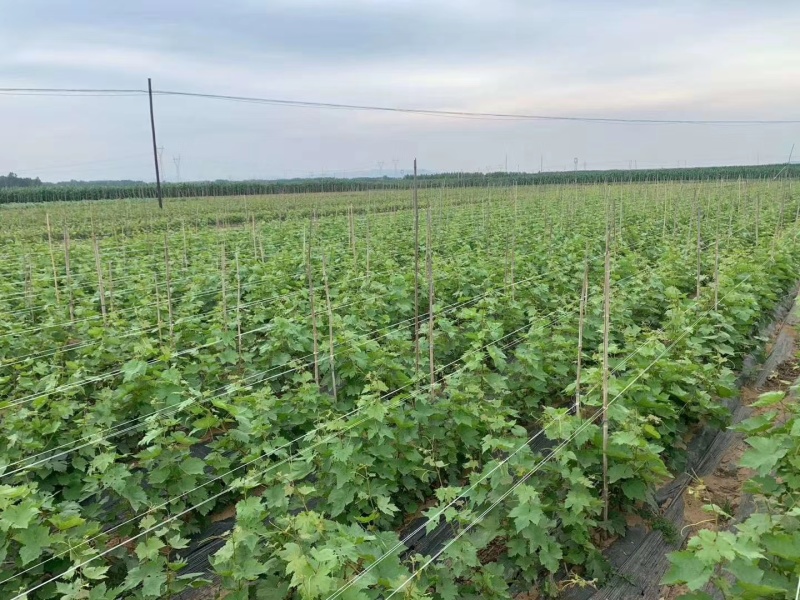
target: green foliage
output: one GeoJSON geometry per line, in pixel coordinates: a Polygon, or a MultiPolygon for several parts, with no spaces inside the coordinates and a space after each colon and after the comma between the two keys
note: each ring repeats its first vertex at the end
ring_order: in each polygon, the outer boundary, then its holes
{"type": "MultiPolygon", "coordinates": [[[[7,277],[0,282],[0,433],[0,596],[9,597],[87,560],[87,565],[36,592],[40,598],[165,598],[204,581],[180,575],[190,540],[218,519],[235,514],[235,526],[210,562],[229,598],[323,598],[352,581],[344,599],[387,596],[430,557],[406,557],[397,534],[408,514],[426,515],[431,529],[446,521],[465,534],[404,588],[408,598],[508,598],[510,577],[542,582],[545,593],[558,594],[557,574],[567,569],[601,582],[607,570],[596,540],[601,532],[620,532],[623,513],[650,505],[653,488],[681,458],[684,436],[696,423],[727,418],[717,399],[734,393],[739,357],[755,348],[754,333],[797,279],[800,254],[788,217],[798,209],[781,184],[748,183],[740,199],[737,186],[715,182],[698,194],[718,210],[700,228],[706,243],[721,231],[718,307],[713,311],[713,255],[701,254],[701,296],[696,298],[696,229],[694,199],[681,185],[638,186],[422,189],[421,205],[431,204],[436,302],[433,335],[437,384],[427,387],[428,323],[423,319],[418,383],[414,341],[413,219],[408,192],[171,201],[161,214],[136,201],[6,208],[7,277]],[[606,195],[624,207],[614,248],[609,463],[611,517],[602,521],[602,431],[586,418],[600,410],[603,239],[606,195]],[[584,336],[581,418],[570,411],[574,399],[578,300],[588,244],[590,287],[584,336]],[[305,260],[310,246],[317,320],[319,385],[314,377],[314,336],[305,260]],[[321,255],[327,262],[335,358],[331,368],[321,255]],[[94,230],[105,275],[103,319],[92,234],[94,230]],[[59,228],[69,219],[70,275],[59,228]],[[164,239],[169,243],[171,281],[166,283],[164,239]],[[759,195],[759,240],[752,211],[759,195]]],[[[794,455],[785,436],[754,443],[746,459],[763,472],[751,484],[774,490],[785,484],[770,473],[794,455]]],[[[755,439],[773,425],[764,419],[743,424],[755,439]]],[[[792,552],[784,537],[771,540],[778,557],[792,552]]],[[[428,311],[427,287],[421,286],[421,313],[428,311]]]]}
{"type": "MultiPolygon", "coordinates": [[[[741,459],[741,465],[755,470],[759,475],[749,482],[749,491],[756,494],[757,511],[729,531],[716,532],[702,531],[690,540],[686,550],[670,555],[671,567],[662,583],[675,584],[685,583],[691,590],[699,590],[709,585],[718,589],[730,600],[751,600],[759,598],[794,599],[800,567],[800,509],[796,506],[800,493],[800,462],[800,407],[793,401],[785,407],[789,418],[780,418],[776,412],[750,418],[735,427],[748,433],[758,430],[758,437],[751,437],[746,440],[750,446],[741,459]]],[[[756,403],[760,406],[773,406],[785,400],[783,392],[769,392],[761,395],[756,403]]],[[[696,595],[683,598],[702,597],[696,595]]]]}

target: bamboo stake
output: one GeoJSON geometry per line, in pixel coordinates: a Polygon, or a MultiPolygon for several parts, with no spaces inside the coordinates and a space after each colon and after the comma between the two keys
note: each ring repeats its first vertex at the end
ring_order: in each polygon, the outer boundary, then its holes
{"type": "Polygon", "coordinates": [[[227,331],[227,285],[225,244],[221,244],[221,257],[220,261],[221,267],[221,289],[222,293],[221,306],[223,322],[223,327],[224,331],[227,331]]]}
{"type": "Polygon", "coordinates": [[[254,259],[257,261],[259,257],[258,250],[256,229],[255,216],[254,214],[251,214],[251,224],[252,238],[254,259]]]}
{"type": "Polygon", "coordinates": [[[697,227],[696,250],[697,273],[696,274],[696,298],[700,299],[701,291],[701,272],[702,268],[701,259],[702,255],[701,248],[701,227],[702,211],[698,202],[697,207],[697,227]]]}
{"type": "Polygon", "coordinates": [[[183,250],[183,261],[184,269],[188,268],[187,240],[185,224],[185,218],[182,222],[182,228],[183,250]]]}
{"type": "Polygon", "coordinates": [[[370,276],[371,240],[371,238],[369,212],[365,213],[366,229],[366,238],[365,242],[366,246],[366,271],[367,283],[369,283],[370,276]]]}
{"type": "Polygon", "coordinates": [[[326,258],[324,253],[322,259],[323,279],[325,292],[329,331],[329,354],[331,382],[334,400],[337,400],[337,392],[334,362],[334,344],[333,321],[333,317],[327,273],[326,258]]]}
{"type": "Polygon", "coordinates": [[[434,314],[435,294],[433,273],[432,226],[431,201],[429,200],[427,208],[427,228],[426,251],[426,258],[428,285],[429,305],[429,313],[428,334],[429,356],[430,392],[432,397],[434,395],[435,375],[434,342],[434,314]]]}
{"type": "Polygon", "coordinates": [[[55,260],[52,238],[51,223],[50,225],[49,213],[46,213],[46,220],[48,239],[49,250],[53,277],[55,296],[58,305],[60,302],[60,296],[59,291],[57,270],[55,260]]]}
{"type": "Polygon", "coordinates": [[[164,256],[165,266],[166,288],[168,315],[169,333],[170,341],[172,341],[174,336],[174,326],[172,306],[171,295],[171,269],[168,239],[167,233],[165,231],[164,238],[164,256]]]}
{"type": "Polygon", "coordinates": [[[105,292],[103,280],[103,275],[99,247],[97,239],[93,230],[92,235],[95,261],[98,283],[98,291],[102,317],[104,324],[107,322],[107,317],[105,301],[105,292]]]}
{"type": "Polygon", "coordinates": [[[714,310],[717,311],[718,307],[719,278],[719,233],[717,230],[715,237],[715,248],[714,271],[714,310]]]}
{"type": "Polygon", "coordinates": [[[74,312],[74,299],[72,285],[70,261],[70,240],[68,228],[65,222],[64,229],[64,242],[65,264],[66,281],[69,294],[69,306],[70,320],[74,321],[75,317],[74,312]]]}
{"type": "Polygon", "coordinates": [[[320,383],[319,366],[319,350],[318,333],[317,318],[315,304],[315,299],[312,270],[311,265],[311,239],[309,235],[309,242],[306,248],[306,267],[309,290],[309,296],[311,312],[313,337],[314,373],[315,381],[318,387],[320,383]]]}
{"type": "Polygon", "coordinates": [[[759,239],[759,231],[760,209],[760,194],[758,193],[756,194],[755,217],[755,243],[758,247],[759,239]]]}
{"type": "Polygon", "coordinates": [[[510,278],[511,296],[512,302],[515,298],[515,263],[516,241],[516,236],[518,213],[518,207],[517,186],[515,182],[514,189],[513,203],[514,213],[514,221],[512,225],[512,240],[511,249],[510,272],[510,278]]]}
{"type": "Polygon", "coordinates": [[[235,257],[237,288],[236,320],[237,328],[237,345],[240,364],[241,364],[243,351],[242,350],[242,337],[241,314],[241,278],[239,254],[237,250],[235,257]]]}
{"type": "Polygon", "coordinates": [[[604,506],[603,511],[603,519],[607,524],[609,508],[608,456],[609,426],[608,422],[609,390],[609,364],[608,360],[609,348],[610,321],[610,229],[607,225],[604,274],[604,308],[602,378],[602,433],[603,437],[602,446],[603,487],[602,496],[604,506]]]}
{"type": "Polygon", "coordinates": [[[580,298],[578,339],[578,351],[576,377],[576,417],[581,418],[581,377],[582,363],[583,341],[586,307],[588,300],[588,277],[589,271],[588,248],[588,242],[587,244],[584,269],[584,273],[580,298]]]}
{"type": "Polygon", "coordinates": [[[113,262],[109,261],[108,266],[108,281],[109,303],[109,314],[113,314],[114,310],[114,294],[113,271],[113,262]]]}
{"type": "Polygon", "coordinates": [[[415,351],[415,375],[418,379],[420,368],[420,342],[419,337],[420,331],[419,308],[419,212],[418,201],[417,178],[417,162],[414,158],[413,199],[414,221],[414,262],[415,266],[414,273],[414,329],[415,351]]]}
{"type": "Polygon", "coordinates": [[[158,278],[157,271],[153,271],[156,300],[157,322],[159,341],[159,343],[163,343],[162,328],[163,323],[162,321],[160,301],[159,284],[158,278]]]}
{"type": "Polygon", "coordinates": [[[356,237],[355,224],[354,207],[350,204],[349,211],[349,223],[351,243],[353,258],[353,262],[354,270],[358,269],[357,268],[357,250],[356,237]]]}
{"type": "Polygon", "coordinates": [[[25,296],[26,305],[28,309],[31,322],[35,323],[35,316],[33,306],[33,291],[32,268],[30,260],[30,256],[26,255],[25,260],[26,261],[24,274],[25,296]]]}

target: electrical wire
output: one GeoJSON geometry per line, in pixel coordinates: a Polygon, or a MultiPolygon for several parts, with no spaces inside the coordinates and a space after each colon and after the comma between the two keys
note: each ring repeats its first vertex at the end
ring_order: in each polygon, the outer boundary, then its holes
{"type": "MultiPolygon", "coordinates": [[[[172,90],[153,90],[153,95],[166,96],[175,96],[293,107],[382,112],[423,115],[427,116],[489,120],[563,121],[570,122],[616,124],[714,125],[775,125],[800,124],[800,119],[664,119],[580,116],[464,111],[417,108],[409,108],[390,106],[339,103],[206,93],[172,90]]],[[[114,96],[147,94],[147,90],[135,89],[50,88],[0,88],[0,94],[11,95],[51,95],[56,96],[93,95],[114,96]]]]}

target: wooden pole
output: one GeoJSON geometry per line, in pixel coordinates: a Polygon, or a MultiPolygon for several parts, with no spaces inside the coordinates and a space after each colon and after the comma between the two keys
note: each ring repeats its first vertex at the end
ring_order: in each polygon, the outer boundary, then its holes
{"type": "Polygon", "coordinates": [[[151,78],[148,78],[148,90],[150,114],[151,128],[155,170],[157,191],[158,203],[160,209],[163,209],[163,202],[160,178],[158,154],[156,138],[156,133],[154,121],[154,115],[151,78]]]}
{"type": "Polygon", "coordinates": [[[322,261],[323,277],[329,328],[329,353],[331,381],[332,389],[334,400],[337,400],[337,390],[335,374],[334,357],[334,343],[333,320],[333,315],[328,282],[326,260],[325,254],[323,252],[322,261]]]}
{"type": "Polygon", "coordinates": [[[25,286],[25,297],[26,305],[28,309],[31,322],[35,323],[35,317],[33,303],[33,291],[32,268],[30,256],[26,255],[25,260],[24,282],[25,286]]]}
{"type": "Polygon", "coordinates": [[[188,261],[187,244],[187,240],[185,224],[185,218],[182,222],[182,228],[183,250],[183,261],[184,269],[188,269],[188,261]]]}
{"type": "Polygon", "coordinates": [[[65,265],[66,281],[68,290],[69,302],[69,308],[70,320],[74,321],[75,317],[74,312],[74,299],[72,287],[70,259],[70,240],[68,228],[65,222],[64,227],[64,245],[65,265]]]}
{"type": "Polygon", "coordinates": [[[227,280],[226,267],[226,258],[225,245],[223,241],[221,248],[221,256],[220,260],[221,268],[221,289],[222,295],[221,304],[223,323],[223,329],[227,332],[227,285],[226,278],[227,280]]]}
{"type": "Polygon", "coordinates": [[[415,157],[413,165],[414,176],[413,177],[413,199],[414,221],[414,262],[415,266],[414,273],[414,328],[415,350],[415,376],[419,378],[420,362],[420,342],[419,337],[420,331],[419,308],[419,212],[418,201],[417,178],[417,162],[415,157]]]}
{"type": "Polygon", "coordinates": [[[430,391],[432,397],[434,393],[435,377],[434,338],[434,322],[435,316],[434,312],[435,294],[434,280],[433,276],[432,225],[431,202],[429,198],[427,209],[427,228],[426,251],[426,260],[428,284],[429,306],[428,340],[429,350],[429,359],[430,391]]]}
{"type": "Polygon", "coordinates": [[[50,255],[53,278],[55,297],[57,303],[60,303],[60,298],[58,282],[58,277],[54,254],[51,226],[49,217],[49,213],[46,213],[46,220],[48,239],[49,251],[50,255]]]}
{"type": "Polygon", "coordinates": [[[697,228],[696,245],[696,261],[697,265],[696,282],[696,298],[700,299],[701,291],[701,278],[702,266],[701,259],[702,255],[701,248],[701,232],[702,210],[699,203],[696,203],[696,224],[697,228]]]}
{"type": "Polygon", "coordinates": [[[719,277],[719,233],[717,230],[715,238],[715,249],[714,272],[714,310],[716,311],[718,308],[719,277]]]}
{"type": "Polygon", "coordinates": [[[603,519],[607,524],[609,509],[608,456],[609,426],[608,422],[609,390],[609,365],[608,356],[609,352],[610,318],[610,226],[608,224],[606,234],[605,262],[604,271],[604,314],[603,337],[602,379],[602,447],[603,486],[602,497],[604,506],[603,511],[603,519]]]}
{"type": "Polygon", "coordinates": [[[173,340],[174,334],[174,326],[171,296],[171,269],[168,239],[167,233],[165,231],[164,238],[164,254],[165,268],[166,290],[168,313],[169,335],[171,341],[173,340]]]}
{"type": "Polygon", "coordinates": [[[510,272],[510,278],[511,294],[512,302],[515,298],[515,262],[516,240],[516,234],[518,214],[517,210],[518,208],[518,195],[517,197],[518,190],[515,182],[514,189],[513,203],[514,213],[514,221],[512,225],[512,240],[511,249],[510,272]]]}
{"type": "Polygon", "coordinates": [[[365,214],[366,238],[365,242],[366,246],[366,258],[365,256],[366,264],[366,271],[367,283],[369,283],[370,276],[371,272],[370,271],[371,237],[370,226],[369,209],[365,214]]]}
{"type": "Polygon", "coordinates": [[[103,278],[103,274],[100,255],[99,246],[93,229],[92,234],[94,253],[98,283],[98,291],[103,322],[106,323],[107,317],[105,299],[105,292],[103,278]]]}
{"type": "Polygon", "coordinates": [[[583,340],[586,306],[588,299],[588,279],[589,269],[588,242],[587,245],[583,278],[580,299],[579,318],[578,341],[578,350],[576,376],[576,416],[580,418],[581,414],[581,380],[583,340]]]}
{"type": "Polygon", "coordinates": [[[109,314],[112,314],[114,311],[114,294],[113,271],[113,262],[109,261],[108,266],[108,281],[109,303],[109,314]]]}
{"type": "Polygon", "coordinates": [[[157,271],[153,271],[154,279],[154,283],[156,300],[157,322],[159,341],[161,344],[163,341],[162,333],[162,329],[163,323],[161,313],[160,299],[159,284],[157,271]]]}
{"type": "Polygon", "coordinates": [[[315,383],[319,386],[320,381],[319,368],[319,352],[318,331],[313,280],[311,261],[311,237],[309,234],[309,240],[306,249],[306,266],[312,322],[313,340],[314,372],[315,383]]]}
{"type": "Polygon", "coordinates": [[[237,335],[237,345],[240,365],[242,362],[242,356],[243,352],[242,347],[242,335],[241,312],[241,279],[239,255],[238,250],[235,255],[236,276],[237,282],[237,296],[236,313],[237,335]]]}
{"type": "Polygon", "coordinates": [[[252,240],[253,246],[254,260],[259,261],[258,244],[256,229],[255,215],[251,213],[251,222],[252,240]]]}

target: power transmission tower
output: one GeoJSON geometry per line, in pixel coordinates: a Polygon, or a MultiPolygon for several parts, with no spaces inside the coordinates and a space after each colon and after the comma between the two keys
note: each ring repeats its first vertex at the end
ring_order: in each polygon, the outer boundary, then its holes
{"type": "Polygon", "coordinates": [[[383,171],[384,161],[378,161],[379,173],[379,174],[382,178],[383,174],[383,171]]]}
{"type": "Polygon", "coordinates": [[[177,156],[172,158],[175,165],[176,171],[176,181],[179,182],[181,181],[180,171],[181,157],[180,155],[177,156]]]}
{"type": "Polygon", "coordinates": [[[574,159],[574,171],[576,171],[577,173],[578,167],[578,159],[576,156],[574,159]]]}
{"type": "Polygon", "coordinates": [[[397,159],[393,159],[392,161],[394,165],[394,176],[397,177],[397,169],[399,160],[397,159]]]}

